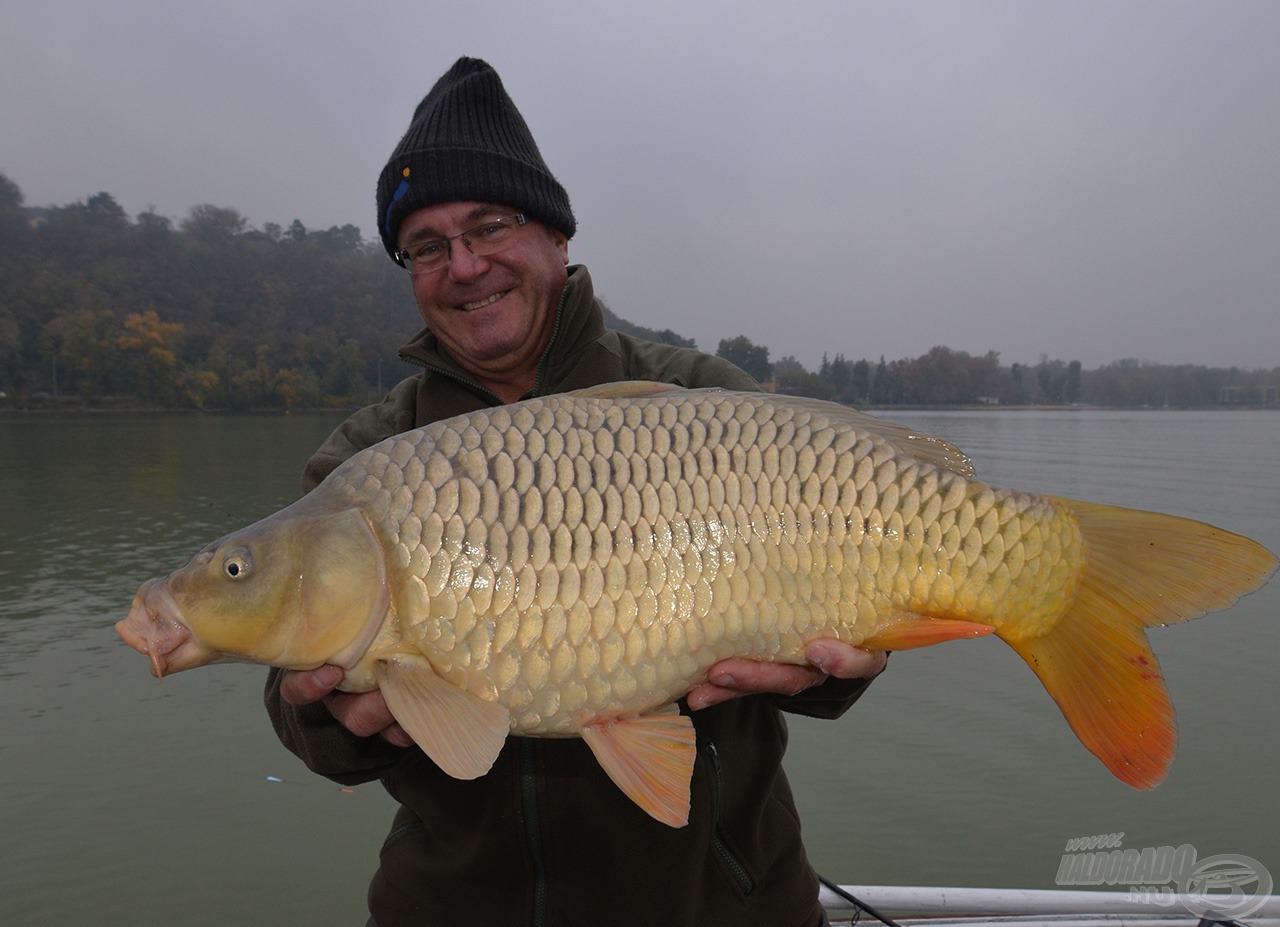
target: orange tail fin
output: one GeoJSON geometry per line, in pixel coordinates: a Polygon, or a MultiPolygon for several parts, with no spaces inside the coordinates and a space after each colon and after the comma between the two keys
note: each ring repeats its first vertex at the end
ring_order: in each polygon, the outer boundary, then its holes
{"type": "Polygon", "coordinates": [[[1173,712],[1157,660],[1148,645],[1145,628],[1184,621],[1227,606],[1262,585],[1278,565],[1275,556],[1251,540],[1196,521],[1171,516],[1057,498],[1080,522],[1088,552],[1082,584],[1069,611],[1045,636],[1019,640],[1005,638],[1037,674],[1083,744],[1120,779],[1135,788],[1150,789],[1163,779],[1173,758],[1176,739],[1173,712]]]}

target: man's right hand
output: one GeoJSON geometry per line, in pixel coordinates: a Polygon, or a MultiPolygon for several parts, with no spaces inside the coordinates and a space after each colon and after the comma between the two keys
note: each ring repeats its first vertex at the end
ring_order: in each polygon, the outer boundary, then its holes
{"type": "Polygon", "coordinates": [[[343,677],[343,670],[337,666],[327,664],[312,671],[285,671],[280,678],[280,695],[285,702],[295,707],[301,707],[321,700],[339,724],[354,735],[361,737],[379,736],[395,746],[409,747],[414,745],[414,741],[393,717],[380,690],[376,689],[362,693],[350,693],[335,691],[343,677]]]}

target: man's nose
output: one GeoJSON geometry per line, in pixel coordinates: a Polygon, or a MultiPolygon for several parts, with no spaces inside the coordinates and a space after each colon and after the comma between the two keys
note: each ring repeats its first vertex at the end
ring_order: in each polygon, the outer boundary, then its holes
{"type": "Polygon", "coordinates": [[[475,279],[488,270],[489,264],[486,258],[474,254],[463,239],[459,239],[450,243],[449,262],[448,270],[450,279],[456,282],[465,282],[475,279]]]}

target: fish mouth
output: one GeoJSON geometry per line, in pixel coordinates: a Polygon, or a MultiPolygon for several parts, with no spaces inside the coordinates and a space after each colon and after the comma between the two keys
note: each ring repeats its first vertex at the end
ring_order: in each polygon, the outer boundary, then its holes
{"type": "Polygon", "coordinates": [[[217,655],[202,646],[192,638],[191,633],[181,618],[181,612],[162,578],[155,578],[144,583],[135,595],[129,614],[115,625],[115,630],[128,645],[150,658],[152,675],[161,680],[166,675],[217,661],[217,655]]]}

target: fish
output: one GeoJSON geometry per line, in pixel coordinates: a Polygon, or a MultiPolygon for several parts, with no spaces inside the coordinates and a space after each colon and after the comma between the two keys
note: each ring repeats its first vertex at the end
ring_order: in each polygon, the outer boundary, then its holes
{"type": "Polygon", "coordinates": [[[950,443],[833,403],[780,395],[628,381],[478,410],[396,435],[352,456],[307,495],[268,517],[211,543],[173,574],[144,581],[117,632],[149,660],[155,677],[231,659],[305,671],[329,663],[343,667],[345,691],[381,690],[393,715],[423,751],[451,776],[471,780],[487,773],[508,736],[582,737],[612,781],[651,817],[675,828],[687,824],[696,736],[679,703],[725,657],[803,664],[806,644],[827,637],[872,650],[894,651],[995,634],[1030,665],[1081,742],[1120,780],[1138,789],[1152,788],[1168,773],[1176,742],[1173,709],[1145,631],[1227,607],[1265,582],[1278,565],[1274,554],[1248,538],[1186,518],[991,486],[978,479],[967,456],[950,443]]]}

